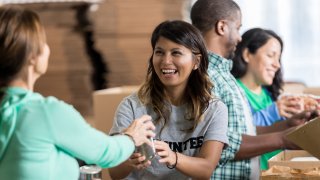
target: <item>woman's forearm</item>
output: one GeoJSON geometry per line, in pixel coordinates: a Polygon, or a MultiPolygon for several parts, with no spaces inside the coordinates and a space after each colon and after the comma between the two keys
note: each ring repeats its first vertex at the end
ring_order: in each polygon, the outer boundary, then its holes
{"type": "Polygon", "coordinates": [[[210,179],[211,176],[217,165],[219,161],[224,144],[220,142],[215,141],[211,141],[210,143],[206,142],[202,148],[202,149],[197,157],[192,157],[177,153],[178,159],[176,167],[177,170],[188,176],[192,177],[192,179],[210,179]]]}
{"type": "Polygon", "coordinates": [[[126,177],[132,172],[133,169],[134,168],[130,166],[128,161],[130,160],[128,160],[119,165],[115,167],[108,169],[110,175],[112,179],[122,179],[126,177]]]}

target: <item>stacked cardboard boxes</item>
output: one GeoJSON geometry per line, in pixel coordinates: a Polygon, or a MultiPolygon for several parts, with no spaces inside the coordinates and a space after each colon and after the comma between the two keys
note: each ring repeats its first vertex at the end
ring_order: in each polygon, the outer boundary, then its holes
{"type": "MultiPolygon", "coordinates": [[[[106,0],[91,9],[98,7],[95,11],[90,11],[88,15],[93,24],[94,38],[95,42],[94,47],[102,54],[104,61],[108,66],[110,73],[106,75],[109,83],[107,87],[115,87],[119,86],[140,84],[145,76],[148,58],[151,56],[150,37],[151,33],[155,26],[161,22],[168,19],[182,19],[182,9],[184,6],[185,0],[112,0],[106,0]]],[[[51,48],[51,55],[49,65],[48,73],[40,79],[36,86],[35,90],[46,95],[52,95],[72,104],[85,116],[93,116],[92,105],[92,95],[93,90],[90,78],[92,68],[90,64],[90,60],[85,51],[83,37],[77,32],[74,29],[77,23],[75,16],[76,10],[69,4],[68,6],[48,4],[44,3],[43,5],[39,4],[35,6],[31,4],[25,6],[38,12],[45,26],[48,37],[48,43],[51,48]]]]}

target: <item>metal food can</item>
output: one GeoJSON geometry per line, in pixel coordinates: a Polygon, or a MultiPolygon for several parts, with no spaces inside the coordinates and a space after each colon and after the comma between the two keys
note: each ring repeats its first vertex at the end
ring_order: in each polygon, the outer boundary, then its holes
{"type": "Polygon", "coordinates": [[[102,180],[102,168],[98,166],[94,165],[85,165],[80,167],[80,175],[79,180],[102,180]]]}
{"type": "Polygon", "coordinates": [[[153,138],[150,138],[150,140],[152,144],[152,146],[149,145],[145,143],[142,145],[137,147],[136,152],[139,152],[141,155],[146,157],[145,162],[149,160],[151,160],[155,157],[156,153],[154,145],[153,138]]]}

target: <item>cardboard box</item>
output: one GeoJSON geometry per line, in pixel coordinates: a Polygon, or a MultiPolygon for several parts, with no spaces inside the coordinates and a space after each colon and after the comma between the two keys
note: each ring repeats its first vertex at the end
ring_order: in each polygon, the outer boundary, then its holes
{"type": "MultiPolygon", "coordinates": [[[[93,94],[93,102],[94,118],[93,123],[92,123],[94,127],[108,134],[112,126],[115,113],[116,110],[119,104],[122,100],[125,97],[138,90],[139,86],[121,86],[123,87],[119,87],[111,88],[103,90],[95,91],[93,94]]],[[[111,180],[111,177],[110,177],[107,169],[103,169],[102,172],[102,179],[105,180],[111,180]]]]}
{"type": "Polygon", "coordinates": [[[280,153],[273,157],[268,161],[269,167],[268,171],[262,171],[260,179],[264,180],[273,179],[320,179],[320,141],[317,139],[320,135],[320,118],[316,118],[299,127],[295,130],[287,135],[287,138],[305,150],[286,150],[280,153]],[[303,158],[305,160],[293,161],[294,158],[303,158]]]}
{"type": "Polygon", "coordinates": [[[96,91],[93,93],[93,97],[94,125],[96,128],[104,132],[108,133],[112,126],[115,113],[116,110],[118,106],[124,97],[128,96],[134,92],[138,90],[139,86],[121,86],[123,87],[118,87],[101,90],[96,91]]]}
{"type": "Polygon", "coordinates": [[[287,94],[299,94],[303,93],[304,89],[305,91],[306,86],[305,84],[298,82],[286,82],[283,87],[283,92],[287,94]]]}
{"type": "Polygon", "coordinates": [[[320,179],[320,161],[307,160],[310,158],[316,158],[306,151],[302,150],[286,150],[273,157],[268,161],[269,169],[261,172],[260,180],[290,180],[294,179],[299,180],[313,180],[320,179]],[[307,158],[303,161],[293,161],[294,158],[307,158]]]}
{"type": "Polygon", "coordinates": [[[311,154],[306,151],[302,150],[284,150],[275,156],[271,158],[268,162],[269,167],[276,166],[283,166],[298,169],[305,169],[309,168],[320,167],[320,161],[290,161],[294,158],[299,157],[304,157],[308,158],[313,157],[311,154]]]}
{"type": "Polygon", "coordinates": [[[303,93],[317,95],[315,96],[320,96],[320,87],[308,87],[304,89],[303,92],[303,93]]]}
{"type": "Polygon", "coordinates": [[[268,161],[269,167],[276,166],[274,165],[281,166],[285,166],[300,169],[305,168],[320,167],[320,161],[291,161],[292,158],[297,157],[315,157],[320,159],[320,142],[318,138],[320,135],[320,118],[318,117],[299,127],[295,130],[286,135],[288,139],[293,142],[304,150],[286,150],[273,157],[268,161]]]}
{"type": "Polygon", "coordinates": [[[299,127],[294,131],[288,134],[287,137],[290,140],[300,147],[319,159],[320,159],[320,142],[318,138],[320,137],[320,117],[318,117],[299,127]]]}
{"type": "Polygon", "coordinates": [[[305,180],[319,180],[320,178],[320,172],[319,168],[315,168],[303,169],[304,170],[298,169],[294,169],[289,167],[283,166],[273,166],[273,167],[267,170],[268,171],[263,171],[261,174],[260,180],[305,180]]]}

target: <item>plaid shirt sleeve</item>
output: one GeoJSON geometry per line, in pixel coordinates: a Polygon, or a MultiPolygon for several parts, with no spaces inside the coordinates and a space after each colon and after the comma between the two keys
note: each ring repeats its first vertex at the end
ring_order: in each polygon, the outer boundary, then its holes
{"type": "Polygon", "coordinates": [[[209,59],[210,61],[208,71],[209,76],[212,81],[214,85],[213,94],[220,99],[227,105],[228,109],[228,130],[229,146],[223,150],[219,163],[216,169],[212,175],[211,179],[249,179],[251,167],[250,166],[250,159],[238,161],[234,161],[235,155],[239,150],[242,140],[242,134],[245,134],[247,130],[246,127],[244,111],[242,101],[237,90],[238,87],[234,78],[230,72],[231,65],[232,67],[231,61],[224,59],[215,55],[209,54],[209,59]]]}
{"type": "MultiPolygon", "coordinates": [[[[242,142],[242,137],[241,135],[244,130],[244,129],[243,125],[239,124],[238,119],[242,118],[239,115],[242,107],[241,106],[241,102],[237,104],[234,100],[234,93],[231,93],[229,89],[228,84],[224,84],[218,81],[221,81],[218,74],[212,74],[210,75],[209,75],[213,82],[215,86],[214,90],[214,94],[219,98],[227,105],[228,109],[228,136],[230,143],[228,147],[222,152],[221,161],[219,161],[223,164],[230,160],[233,160],[236,154],[240,148],[241,140],[242,142]]],[[[215,71],[210,71],[213,72],[215,71]]]]}

